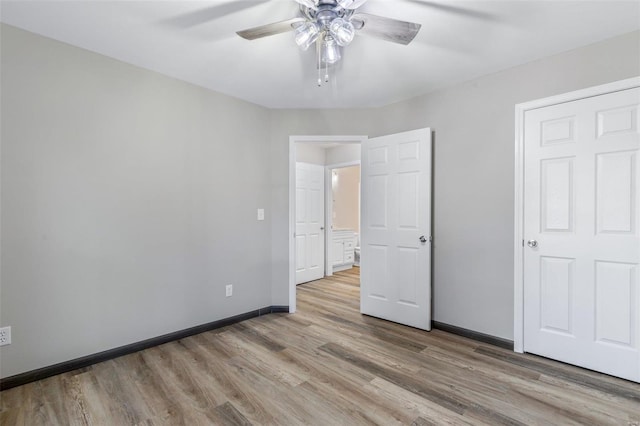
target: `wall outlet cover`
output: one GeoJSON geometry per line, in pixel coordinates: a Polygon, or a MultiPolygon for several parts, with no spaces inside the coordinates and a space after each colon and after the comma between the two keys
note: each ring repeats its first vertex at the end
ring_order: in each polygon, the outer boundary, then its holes
{"type": "Polygon", "coordinates": [[[0,328],[0,346],[10,345],[11,343],[11,328],[9,325],[8,327],[4,327],[0,328]]]}

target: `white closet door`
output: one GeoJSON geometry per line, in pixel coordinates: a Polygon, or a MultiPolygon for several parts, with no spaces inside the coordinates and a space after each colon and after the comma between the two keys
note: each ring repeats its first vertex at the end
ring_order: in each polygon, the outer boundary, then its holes
{"type": "Polygon", "coordinates": [[[361,246],[361,313],[426,330],[431,329],[431,246],[430,242],[431,228],[431,132],[429,128],[366,140],[362,145],[361,184],[362,191],[361,246]]]}
{"type": "Polygon", "coordinates": [[[640,381],[640,272],[639,203],[640,195],[640,132],[640,89],[632,89],[528,111],[525,115],[524,301],[524,350],[530,352],[635,381],[640,381]]]}
{"type": "Polygon", "coordinates": [[[324,228],[325,224],[324,211],[324,166],[302,163],[296,163],[296,216],[295,220],[296,226],[295,234],[296,253],[296,284],[317,280],[324,277],[324,239],[324,228]]]}

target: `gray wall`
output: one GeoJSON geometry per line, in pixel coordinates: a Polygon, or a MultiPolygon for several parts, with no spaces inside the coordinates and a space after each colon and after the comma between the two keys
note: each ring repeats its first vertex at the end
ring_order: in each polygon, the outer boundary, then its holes
{"type": "Polygon", "coordinates": [[[326,165],[337,165],[346,163],[359,162],[361,158],[361,145],[359,144],[349,143],[351,144],[344,144],[334,147],[327,149],[326,158],[326,165]]]}
{"type": "Polygon", "coordinates": [[[309,143],[296,143],[295,151],[296,157],[296,161],[304,163],[320,165],[324,166],[326,162],[326,149],[322,147],[309,143]]]}
{"type": "Polygon", "coordinates": [[[353,162],[360,161],[361,152],[360,143],[344,143],[337,146],[329,147],[318,146],[315,142],[298,142],[295,147],[296,161],[301,162],[320,165],[336,165],[353,162]]]}
{"type": "Polygon", "coordinates": [[[286,148],[288,134],[367,134],[371,137],[429,126],[434,130],[434,320],[508,339],[513,339],[513,266],[514,106],[518,103],[640,75],[640,32],[635,32],[534,62],[380,109],[351,111],[319,111],[314,121],[312,111],[275,111],[271,136],[274,191],[273,198],[273,300],[279,304],[286,304],[286,223],[287,217],[286,148]]]}
{"type": "Polygon", "coordinates": [[[1,25],[2,154],[1,165],[2,204],[0,324],[12,326],[13,344],[1,348],[1,373],[4,377],[271,305],[271,231],[269,221],[256,222],[256,208],[265,207],[268,220],[271,197],[268,133],[270,114],[268,110],[8,26],[1,25]],[[234,284],[234,297],[225,298],[224,285],[234,284]]]}

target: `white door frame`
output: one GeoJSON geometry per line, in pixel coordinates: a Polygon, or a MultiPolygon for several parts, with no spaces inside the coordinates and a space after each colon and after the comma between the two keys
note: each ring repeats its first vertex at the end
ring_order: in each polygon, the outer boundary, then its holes
{"type": "MultiPolygon", "coordinates": [[[[292,313],[296,312],[295,259],[295,209],[296,205],[295,176],[296,152],[295,143],[325,143],[329,142],[349,144],[350,143],[356,143],[360,144],[369,137],[360,135],[338,136],[325,136],[321,135],[309,136],[289,136],[289,239],[289,249],[289,312],[292,313]]],[[[327,239],[325,238],[325,265],[327,261],[327,239]]]]}
{"type": "Polygon", "coordinates": [[[326,211],[325,211],[326,233],[325,231],[326,241],[325,272],[326,276],[333,276],[333,263],[330,254],[333,229],[332,227],[333,221],[333,203],[332,190],[333,186],[332,175],[333,170],[349,167],[361,165],[361,160],[327,165],[325,168],[325,205],[326,211]]]}
{"type": "Polygon", "coordinates": [[[515,144],[514,225],[514,352],[524,353],[524,121],[525,113],[530,110],[578,100],[633,88],[640,87],[640,77],[627,79],[537,100],[519,104],[515,108],[515,144]]]}

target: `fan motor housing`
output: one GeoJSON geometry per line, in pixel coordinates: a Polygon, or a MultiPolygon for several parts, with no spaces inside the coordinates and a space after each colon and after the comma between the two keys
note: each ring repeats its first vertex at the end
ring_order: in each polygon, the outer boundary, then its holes
{"type": "Polygon", "coordinates": [[[300,4],[300,9],[304,16],[309,20],[318,22],[324,27],[328,27],[332,20],[339,17],[346,19],[350,18],[353,14],[355,10],[351,10],[340,8],[335,0],[319,0],[317,10],[311,8],[300,4]]]}

